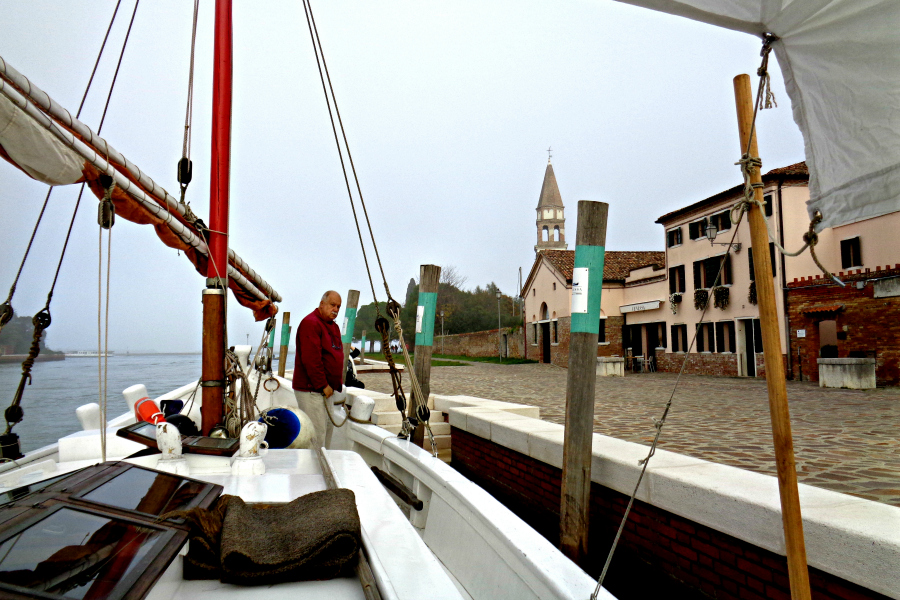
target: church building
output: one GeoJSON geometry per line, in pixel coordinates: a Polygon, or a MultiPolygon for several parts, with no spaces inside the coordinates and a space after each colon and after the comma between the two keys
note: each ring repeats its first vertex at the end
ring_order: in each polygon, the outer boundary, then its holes
{"type": "MultiPolygon", "coordinates": [[[[565,209],[552,165],[548,159],[537,207],[537,242],[535,246],[536,258],[521,291],[524,302],[526,357],[567,367],[568,357],[572,277],[574,265],[574,250],[568,250],[565,240],[565,209]]],[[[640,288],[646,284],[665,280],[665,252],[629,251],[607,251],[605,257],[600,327],[597,356],[623,356],[622,332],[625,321],[619,306],[630,303],[630,296],[640,295],[640,288]]]]}

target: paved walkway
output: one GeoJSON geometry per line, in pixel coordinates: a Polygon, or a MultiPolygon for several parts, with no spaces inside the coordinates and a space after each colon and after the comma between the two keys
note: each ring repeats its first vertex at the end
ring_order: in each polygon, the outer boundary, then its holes
{"type": "MultiPolygon", "coordinates": [[[[894,388],[865,391],[823,389],[813,383],[787,382],[799,478],[800,482],[889,504],[900,507],[900,389],[894,388]]],[[[663,449],[767,474],[776,473],[765,380],[685,375],[681,380],[659,445],[663,449]]],[[[542,419],[564,424],[566,370],[551,365],[535,364],[504,366],[470,362],[469,366],[432,368],[432,393],[473,396],[540,406],[542,419]]],[[[653,420],[659,418],[675,382],[674,373],[631,374],[623,378],[598,378],[593,431],[624,440],[649,444],[654,436],[653,420]]],[[[388,374],[362,376],[368,388],[391,393],[388,374]]]]}

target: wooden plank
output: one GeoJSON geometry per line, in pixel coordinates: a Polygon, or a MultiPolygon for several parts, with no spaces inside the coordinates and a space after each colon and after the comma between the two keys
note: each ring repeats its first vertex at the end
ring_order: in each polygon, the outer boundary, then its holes
{"type": "MultiPolygon", "coordinates": [[[[757,205],[751,205],[749,219],[756,285],[765,359],[765,366],[783,521],[788,568],[792,599],[807,600],[811,598],[791,428],[786,389],[785,368],[782,360],[781,341],[769,249],[769,240],[763,213],[757,205]]],[[[741,154],[747,150],[749,140],[749,156],[758,157],[758,132],[751,133],[753,125],[753,97],[749,75],[743,74],[733,78],[740,137],[741,154]]],[[[753,168],[750,178],[752,183],[762,183],[760,168],[753,168]]],[[[763,202],[763,188],[757,187],[754,191],[757,200],[763,202]]]]}
{"type": "MultiPolygon", "coordinates": [[[[430,393],[430,372],[433,349],[433,333],[435,317],[436,297],[439,287],[441,267],[436,265],[420,265],[419,299],[417,311],[422,310],[422,319],[417,318],[416,335],[416,344],[414,352],[414,370],[423,397],[422,401],[427,404],[430,393]]],[[[413,442],[424,448],[424,425],[420,423],[413,435],[413,442]]],[[[419,403],[412,393],[413,398],[408,408],[408,416],[415,416],[414,407],[419,403]]]]}
{"type": "Polygon", "coordinates": [[[591,473],[591,455],[596,378],[596,364],[604,251],[609,204],[599,202],[579,201],[576,240],[575,272],[573,276],[572,314],[566,396],[566,410],[560,520],[560,549],[575,562],[581,565],[587,556],[588,544],[591,473]],[[588,274],[578,270],[589,265],[588,274]]]}
{"type": "Polygon", "coordinates": [[[290,336],[290,312],[285,312],[283,316],[281,342],[279,355],[278,374],[281,378],[285,376],[286,365],[287,359],[290,336]]]}

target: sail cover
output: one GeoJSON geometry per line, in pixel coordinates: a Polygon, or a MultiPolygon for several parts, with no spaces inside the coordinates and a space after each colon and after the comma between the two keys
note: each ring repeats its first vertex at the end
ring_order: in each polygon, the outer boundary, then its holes
{"type": "Polygon", "coordinates": [[[803,134],[807,164],[810,171],[810,190],[809,213],[820,210],[824,218],[820,228],[843,225],[900,210],[900,3],[896,0],[617,0],[627,3],[755,35],[771,33],[781,38],[773,46],[792,104],[794,119],[803,134]]]}
{"type": "MultiPolygon", "coordinates": [[[[209,253],[200,222],[185,207],[89,128],[79,121],[0,57],[0,156],[34,179],[52,185],[65,185],[84,182],[98,198],[104,198],[105,190],[100,182],[101,172],[110,175],[117,184],[110,195],[118,216],[134,223],[151,225],[162,242],[168,246],[181,250],[201,274],[206,274],[209,253]]],[[[278,312],[274,302],[282,301],[280,295],[233,251],[229,248],[228,285],[238,303],[252,310],[257,321],[273,316],[278,312]]]]}

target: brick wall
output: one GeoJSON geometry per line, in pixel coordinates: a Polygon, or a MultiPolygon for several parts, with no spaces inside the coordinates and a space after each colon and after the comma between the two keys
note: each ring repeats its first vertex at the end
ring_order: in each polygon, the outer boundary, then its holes
{"type": "MultiPolygon", "coordinates": [[[[633,598],[653,597],[710,598],[721,600],[790,600],[786,558],[640,501],[636,500],[604,586],[614,595],[633,598]]],[[[452,428],[452,465],[494,496],[553,543],[558,543],[561,470],[457,428],[452,428]]],[[[593,483],[591,490],[589,554],[584,566],[590,575],[598,576],[628,500],[624,494],[593,483]]],[[[811,567],[810,577],[813,600],[888,600],[885,596],[811,567]]]]}
{"type": "MultiPolygon", "coordinates": [[[[443,338],[443,354],[479,357],[497,356],[499,348],[498,335],[498,329],[469,333],[443,336],[435,335],[433,345],[434,353],[441,353],[443,338]]],[[[503,328],[500,332],[507,335],[508,356],[512,358],[524,358],[524,339],[523,330],[520,326],[514,332],[512,328],[503,328]]]]}
{"type": "MultiPolygon", "coordinates": [[[[571,317],[562,317],[557,320],[557,335],[558,343],[550,343],[550,363],[567,369],[569,349],[571,317]]],[[[597,356],[623,356],[622,339],[622,329],[624,322],[624,316],[613,316],[606,319],[606,340],[610,343],[603,345],[598,345],[597,356]]],[[[537,340],[533,339],[533,324],[528,323],[528,358],[542,362],[542,335],[543,327],[539,323],[537,329],[538,333],[537,340]]],[[[553,324],[551,321],[549,329],[552,341],[553,329],[553,324]]]]}
{"type": "Polygon", "coordinates": [[[790,330],[794,379],[799,378],[801,369],[804,380],[818,381],[818,359],[820,348],[819,323],[824,320],[836,320],[838,357],[869,356],[876,358],[876,380],[878,385],[900,385],[900,297],[874,299],[874,285],[869,279],[900,276],[900,264],[893,268],[877,268],[873,271],[867,269],[838,274],[848,285],[843,287],[821,278],[803,278],[788,284],[790,330]],[[841,304],[840,310],[833,312],[815,312],[816,308],[841,304]],[[806,330],[806,338],[798,338],[798,329],[806,330]],[[801,359],[799,365],[796,356],[799,347],[801,359]]]}

